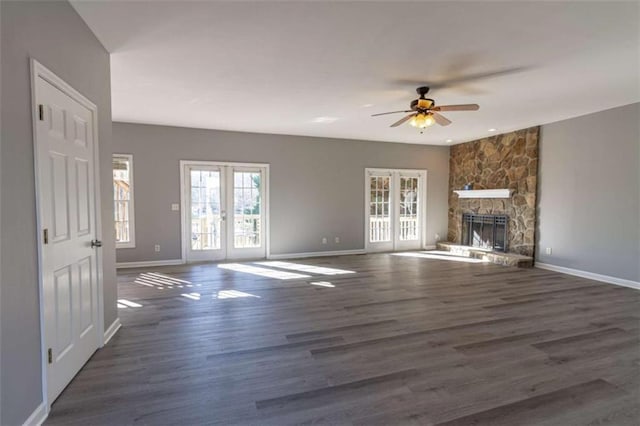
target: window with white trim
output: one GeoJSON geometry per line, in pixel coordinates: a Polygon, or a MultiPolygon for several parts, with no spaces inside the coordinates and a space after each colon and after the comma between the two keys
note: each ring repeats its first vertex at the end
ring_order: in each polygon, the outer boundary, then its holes
{"type": "Polygon", "coordinates": [[[113,160],[114,218],[116,241],[116,248],[135,248],[134,217],[133,166],[133,156],[128,154],[113,154],[113,160]]]}

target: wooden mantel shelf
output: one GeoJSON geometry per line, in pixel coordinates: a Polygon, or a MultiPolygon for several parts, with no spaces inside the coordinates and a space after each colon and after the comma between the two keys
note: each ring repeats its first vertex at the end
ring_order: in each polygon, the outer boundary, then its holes
{"type": "Polygon", "coordinates": [[[510,198],[514,190],[508,189],[488,189],[484,190],[459,190],[453,191],[458,194],[459,198],[510,198]]]}

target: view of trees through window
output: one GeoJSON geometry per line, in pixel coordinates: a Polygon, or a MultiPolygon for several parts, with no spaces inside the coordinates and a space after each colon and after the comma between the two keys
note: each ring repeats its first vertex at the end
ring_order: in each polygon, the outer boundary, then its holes
{"type": "Polygon", "coordinates": [[[224,170],[190,169],[191,187],[191,250],[209,250],[221,248],[223,229],[226,219],[232,220],[232,229],[230,230],[234,248],[249,248],[261,246],[262,208],[261,192],[262,176],[260,171],[231,170],[229,187],[223,183],[224,170]],[[231,191],[232,200],[231,213],[226,206],[226,200],[222,199],[222,194],[227,191],[231,191]]]}
{"type": "Polygon", "coordinates": [[[116,243],[120,245],[133,242],[132,227],[133,218],[132,207],[132,178],[131,174],[132,164],[132,157],[115,155],[113,158],[113,181],[114,203],[114,217],[116,237],[116,243]]]}

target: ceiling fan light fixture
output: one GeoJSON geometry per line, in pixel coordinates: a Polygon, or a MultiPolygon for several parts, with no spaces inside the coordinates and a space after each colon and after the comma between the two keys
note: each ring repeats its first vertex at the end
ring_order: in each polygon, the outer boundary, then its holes
{"type": "Polygon", "coordinates": [[[432,126],[435,122],[434,118],[433,118],[432,114],[428,113],[416,113],[410,121],[410,125],[417,128],[423,129],[427,127],[432,126]]]}

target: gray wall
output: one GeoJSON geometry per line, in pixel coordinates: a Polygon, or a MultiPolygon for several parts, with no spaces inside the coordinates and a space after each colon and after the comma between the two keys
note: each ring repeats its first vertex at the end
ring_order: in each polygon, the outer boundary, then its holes
{"type": "Polygon", "coordinates": [[[32,56],[98,105],[99,117],[100,163],[102,177],[101,194],[106,202],[102,202],[105,323],[109,326],[116,318],[115,254],[112,216],[110,74],[109,55],[67,1],[21,2],[1,1],[1,61],[2,67],[1,86],[1,170],[2,174],[1,201],[1,305],[0,312],[2,356],[1,360],[2,414],[0,425],[22,424],[41,402],[40,339],[36,253],[36,222],[29,58],[32,56]]]}
{"type": "Polygon", "coordinates": [[[427,244],[434,244],[434,234],[438,233],[445,239],[447,229],[448,147],[429,146],[218,131],[122,123],[113,123],[113,152],[134,154],[134,166],[136,248],[117,250],[117,262],[123,262],[176,259],[181,258],[180,212],[170,211],[171,203],[180,203],[179,160],[205,160],[270,163],[270,220],[271,254],[279,254],[336,250],[362,249],[364,245],[364,168],[369,167],[412,168],[428,170],[427,200],[427,244]],[[321,245],[322,236],[329,237],[329,244],[321,245]],[[161,253],[154,252],[154,244],[161,244],[161,253]],[[332,242],[335,236],[341,237],[339,245],[332,242]]]}
{"type": "Polygon", "coordinates": [[[640,282],[640,104],[633,104],[543,126],[541,130],[540,150],[539,197],[539,227],[536,259],[540,262],[640,282]],[[552,255],[544,254],[547,247],[552,247],[552,255]]]}

